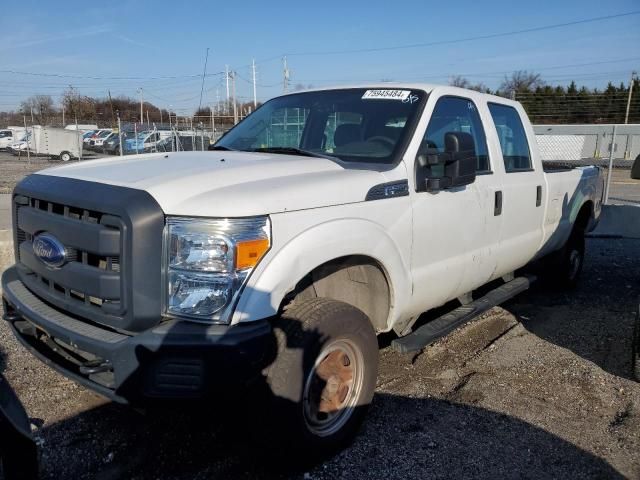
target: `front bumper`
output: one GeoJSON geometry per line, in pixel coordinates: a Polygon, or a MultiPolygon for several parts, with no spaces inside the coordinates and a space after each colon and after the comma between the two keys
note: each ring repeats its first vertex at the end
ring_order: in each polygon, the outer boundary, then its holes
{"type": "Polygon", "coordinates": [[[118,332],[67,314],[45,303],[28,290],[17,274],[16,267],[11,267],[2,276],[4,319],[8,322],[19,341],[43,362],[70,378],[113,400],[123,403],[143,404],[162,399],[197,399],[232,396],[259,377],[263,369],[271,362],[275,349],[275,340],[268,320],[230,326],[201,324],[174,320],[167,320],[146,331],[133,335],[118,332]]]}

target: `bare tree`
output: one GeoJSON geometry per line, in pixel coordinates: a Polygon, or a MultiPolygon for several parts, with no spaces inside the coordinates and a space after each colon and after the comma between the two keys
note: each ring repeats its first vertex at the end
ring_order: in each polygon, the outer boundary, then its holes
{"type": "Polygon", "coordinates": [[[36,124],[43,125],[47,125],[56,113],[53,100],[50,95],[34,95],[21,102],[21,109],[25,115],[29,115],[33,112],[34,121],[36,124]]]}
{"type": "Polygon", "coordinates": [[[452,86],[462,88],[468,88],[470,84],[469,80],[459,75],[456,75],[451,77],[449,81],[449,85],[452,86]]]}
{"type": "Polygon", "coordinates": [[[481,82],[473,84],[467,79],[459,75],[454,75],[456,76],[451,77],[449,81],[449,85],[461,88],[464,88],[474,90],[485,93],[490,93],[490,89],[486,85],[481,82]]]}
{"type": "Polygon", "coordinates": [[[506,97],[513,98],[517,93],[530,92],[535,90],[544,86],[545,84],[540,75],[526,70],[519,70],[512,73],[510,77],[506,76],[505,77],[499,88],[499,94],[506,97]]]}
{"type": "Polygon", "coordinates": [[[96,116],[96,109],[95,100],[90,97],[80,95],[74,87],[71,87],[62,94],[62,103],[68,113],[69,117],[68,118],[72,121],[76,120],[81,121],[94,120],[96,116]]]}

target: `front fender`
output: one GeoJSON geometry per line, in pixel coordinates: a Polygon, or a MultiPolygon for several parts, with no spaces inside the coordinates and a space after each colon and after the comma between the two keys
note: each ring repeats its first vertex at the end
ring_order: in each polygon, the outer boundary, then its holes
{"type": "MultiPolygon", "coordinates": [[[[390,285],[390,313],[386,323],[389,330],[400,314],[395,306],[409,304],[412,283],[409,267],[398,246],[384,226],[373,221],[359,218],[344,218],[326,221],[303,230],[293,235],[282,245],[277,244],[277,230],[278,222],[274,217],[274,247],[252,275],[240,298],[234,313],[232,323],[262,319],[276,314],[285,295],[292,290],[301,279],[315,268],[337,258],[355,255],[371,257],[380,264],[390,285]]],[[[410,217],[407,223],[405,239],[410,238],[410,217]]],[[[396,225],[403,222],[397,219],[396,225]]]]}

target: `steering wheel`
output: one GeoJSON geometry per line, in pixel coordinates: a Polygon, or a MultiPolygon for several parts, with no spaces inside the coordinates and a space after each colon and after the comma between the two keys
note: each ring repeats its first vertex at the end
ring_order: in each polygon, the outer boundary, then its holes
{"type": "Polygon", "coordinates": [[[373,136],[367,139],[368,142],[375,142],[385,144],[387,144],[390,148],[392,151],[395,146],[395,142],[390,138],[383,136],[373,136]]]}

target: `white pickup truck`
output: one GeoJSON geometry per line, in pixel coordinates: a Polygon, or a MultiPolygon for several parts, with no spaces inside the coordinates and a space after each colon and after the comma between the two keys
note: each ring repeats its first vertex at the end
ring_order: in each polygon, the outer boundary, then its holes
{"type": "Polygon", "coordinates": [[[459,88],[418,84],[387,84],[292,93],[270,100],[226,134],[209,151],[135,155],[63,165],[27,177],[14,189],[13,200],[16,265],[2,276],[4,315],[21,342],[43,361],[78,382],[116,401],[142,404],[158,399],[225,398],[236,391],[254,404],[244,412],[263,412],[253,425],[265,423],[279,450],[317,455],[335,448],[353,435],[375,393],[378,359],[377,333],[395,331],[394,348],[406,353],[423,347],[479,313],[525,289],[531,278],[513,274],[531,261],[552,255],[556,279],[570,286],[580,273],[584,255],[584,234],[595,226],[601,211],[603,181],[598,167],[545,169],[539,157],[534,132],[520,103],[459,88]],[[460,307],[417,328],[416,320],[423,312],[457,301],[460,307]],[[479,298],[475,290],[491,282],[495,288],[479,298]],[[243,393],[257,387],[266,397],[243,393]]]}

